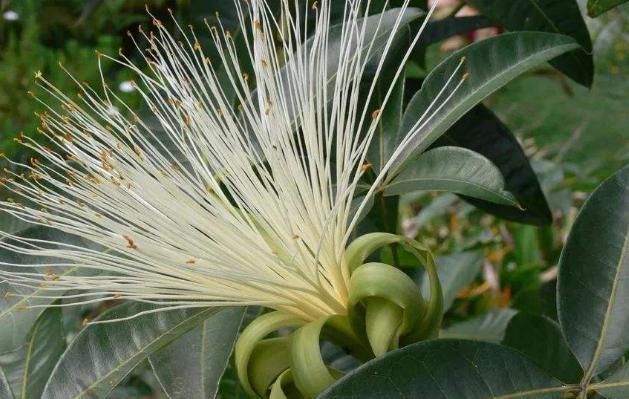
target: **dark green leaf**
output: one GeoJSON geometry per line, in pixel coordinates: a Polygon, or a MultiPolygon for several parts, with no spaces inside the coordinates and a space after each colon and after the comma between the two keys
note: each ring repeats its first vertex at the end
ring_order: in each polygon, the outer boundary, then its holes
{"type": "Polygon", "coordinates": [[[573,37],[580,44],[582,48],[552,59],[551,64],[577,82],[587,87],[591,86],[594,74],[594,67],[592,54],[592,44],[588,30],[576,0],[511,0],[506,2],[502,0],[467,0],[483,14],[508,30],[513,31],[538,31],[563,34],[573,37]]]}
{"type": "Polygon", "coordinates": [[[440,332],[440,338],[448,338],[474,340],[498,343],[502,341],[507,327],[510,320],[517,312],[512,309],[499,309],[488,313],[453,325],[445,329],[440,332]]]}
{"type": "MultiPolygon", "coordinates": [[[[451,306],[459,292],[473,281],[479,273],[482,266],[482,253],[478,251],[467,251],[439,257],[436,260],[437,271],[442,288],[443,298],[443,307],[444,313],[451,306]]],[[[430,297],[429,279],[423,278],[421,286],[421,292],[424,297],[430,297]]]]}
{"type": "MultiPolygon", "coordinates": [[[[205,320],[218,310],[212,308],[191,309],[163,311],[141,315],[128,320],[109,323],[91,325],[81,331],[71,343],[55,367],[44,389],[42,399],[85,399],[95,397],[105,397],[125,376],[150,355],[205,320]]],[[[104,313],[98,320],[107,320],[118,319],[136,315],[140,312],[157,310],[157,306],[130,302],[116,307],[104,313]]]]}
{"type": "Polygon", "coordinates": [[[514,348],[525,354],[541,368],[551,375],[566,383],[578,383],[582,377],[583,372],[578,362],[568,347],[558,324],[550,319],[543,316],[520,312],[511,319],[507,328],[503,344],[514,348]]]}
{"type": "Polygon", "coordinates": [[[9,383],[2,369],[0,367],[0,398],[13,399],[14,397],[11,390],[9,383]]]}
{"type": "Polygon", "coordinates": [[[590,17],[597,17],[606,12],[628,1],[629,0],[588,0],[587,7],[587,12],[590,17]]]}
{"type": "Polygon", "coordinates": [[[584,204],[572,228],[559,262],[558,291],[558,313],[561,326],[570,347],[585,370],[584,380],[586,384],[595,375],[603,371],[621,356],[629,347],[629,263],[629,166],[622,169],[602,183],[584,204]]]}
{"type": "MultiPolygon", "coordinates": [[[[395,137],[400,125],[403,111],[404,87],[404,79],[399,78],[396,83],[386,105],[382,110],[383,114],[381,116],[371,141],[367,159],[375,171],[379,172],[390,158],[396,148],[395,137]]],[[[370,109],[374,110],[381,107],[387,92],[389,82],[384,83],[378,82],[371,100],[370,109]]],[[[371,119],[371,114],[366,116],[371,119]]]]}
{"type": "Polygon", "coordinates": [[[243,316],[245,307],[238,308],[227,308],[212,315],[199,326],[182,336],[162,350],[150,356],[149,360],[161,386],[169,399],[201,399],[212,398],[216,395],[220,379],[227,365],[243,316]]]}
{"type": "Polygon", "coordinates": [[[24,363],[21,376],[20,386],[20,390],[17,394],[17,398],[24,399],[39,398],[49,377],[59,358],[65,349],[66,345],[61,308],[48,308],[38,319],[34,325],[27,339],[24,363]]]}
{"type": "Polygon", "coordinates": [[[561,393],[568,390],[561,382],[545,373],[517,351],[507,347],[487,343],[458,340],[434,340],[417,343],[387,354],[368,363],[343,377],[320,396],[321,399],[335,398],[389,398],[466,399],[513,398],[559,398],[561,393]]]}
{"type": "Polygon", "coordinates": [[[448,17],[429,23],[426,27],[419,41],[420,45],[424,46],[438,42],[453,36],[462,34],[467,32],[484,28],[491,26],[491,22],[486,18],[482,16],[466,16],[462,17],[448,17]]]}
{"type": "Polygon", "coordinates": [[[420,91],[413,97],[405,111],[398,137],[398,143],[421,120],[419,133],[414,136],[394,163],[390,173],[391,178],[401,169],[401,165],[409,160],[413,154],[418,154],[424,151],[462,116],[487,96],[530,68],[568,51],[578,48],[578,44],[571,38],[563,35],[538,32],[516,32],[501,35],[472,44],[454,53],[432,70],[424,82],[420,91]],[[466,64],[458,73],[454,73],[463,58],[466,64]],[[439,94],[451,75],[454,75],[453,81],[439,94]],[[468,76],[459,87],[457,82],[461,81],[463,76],[468,76]],[[420,119],[424,112],[431,117],[420,119]],[[467,70],[470,75],[463,75],[467,70]],[[434,100],[435,105],[430,107],[434,100]]]}
{"type": "Polygon", "coordinates": [[[409,162],[406,166],[385,188],[384,195],[399,195],[415,191],[446,191],[481,199],[505,205],[518,206],[513,195],[504,190],[504,180],[498,168],[489,160],[476,152],[460,147],[439,147],[422,154],[414,162],[409,162]]]}
{"type": "Polygon", "coordinates": [[[488,212],[509,220],[538,225],[551,223],[552,215],[539,182],[523,150],[515,137],[493,112],[480,103],[467,113],[457,122],[435,143],[434,147],[449,145],[461,146],[477,152],[489,159],[498,167],[505,180],[505,189],[514,195],[523,209],[498,204],[473,198],[464,198],[470,203],[488,212]]]}

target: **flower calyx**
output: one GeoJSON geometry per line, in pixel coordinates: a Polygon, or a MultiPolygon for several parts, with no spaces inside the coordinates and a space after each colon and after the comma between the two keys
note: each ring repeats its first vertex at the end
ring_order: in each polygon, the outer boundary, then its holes
{"type": "Polygon", "coordinates": [[[432,255],[416,241],[397,235],[385,233],[372,233],[357,238],[346,249],[345,262],[350,274],[347,314],[325,316],[313,321],[306,321],[294,316],[278,311],[267,313],[254,320],[241,334],[235,347],[235,360],[238,377],[245,390],[254,397],[277,399],[302,398],[314,398],[345,374],[341,371],[329,366],[325,362],[328,353],[322,354],[321,341],[334,344],[339,353],[343,353],[360,362],[365,362],[403,346],[436,336],[440,326],[443,304],[441,288],[432,255]],[[425,299],[414,281],[401,270],[387,264],[375,262],[366,262],[370,255],[389,244],[398,244],[414,255],[425,270],[430,285],[430,297],[425,299]]]}

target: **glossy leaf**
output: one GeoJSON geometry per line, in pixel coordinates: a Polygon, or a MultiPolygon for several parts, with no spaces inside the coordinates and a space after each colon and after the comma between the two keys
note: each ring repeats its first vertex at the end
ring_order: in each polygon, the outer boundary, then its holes
{"type": "Polygon", "coordinates": [[[417,343],[387,354],[368,363],[345,376],[321,395],[319,399],[362,398],[408,398],[475,399],[528,397],[533,398],[559,398],[559,394],[567,390],[560,381],[546,374],[516,350],[506,347],[488,343],[458,340],[435,340],[417,343]]]}
{"type": "MultiPolygon", "coordinates": [[[[173,310],[146,314],[124,321],[92,325],[82,330],[70,344],[53,370],[43,392],[42,399],[74,399],[96,397],[105,397],[125,376],[150,355],[202,322],[218,311],[212,307],[195,309],[173,310]]],[[[98,320],[118,319],[135,315],[143,311],[154,311],[158,306],[129,302],[106,311],[98,320]]]]}
{"type": "Polygon", "coordinates": [[[468,0],[468,2],[476,8],[484,15],[497,24],[511,31],[540,31],[567,35],[572,37],[583,47],[560,56],[552,60],[551,64],[559,70],[577,82],[587,87],[592,86],[594,67],[592,53],[592,44],[588,30],[576,0],[511,0],[507,2],[500,0],[468,0]]]}
{"type": "Polygon", "coordinates": [[[21,375],[20,387],[20,391],[16,392],[17,398],[24,399],[39,398],[50,375],[57,361],[64,351],[66,346],[65,335],[63,329],[62,309],[57,307],[48,309],[40,316],[30,332],[26,342],[25,358],[21,375]]]}
{"type": "Polygon", "coordinates": [[[507,328],[503,344],[518,350],[523,353],[542,369],[551,375],[566,383],[578,383],[583,375],[583,371],[568,346],[557,323],[543,316],[521,312],[511,319],[507,328]]]}
{"type": "MultiPolygon", "coordinates": [[[[443,311],[447,311],[454,301],[459,291],[471,283],[479,273],[482,266],[482,253],[478,251],[467,251],[439,257],[436,260],[437,271],[442,288],[443,296],[443,311]]],[[[428,279],[422,279],[421,287],[421,291],[425,298],[430,296],[430,285],[428,279]]]]}
{"type": "Polygon", "coordinates": [[[475,151],[490,160],[500,171],[505,180],[505,189],[514,195],[521,207],[506,206],[474,198],[465,197],[466,201],[483,210],[508,220],[536,225],[549,224],[552,220],[552,215],[537,177],[522,148],[513,134],[500,120],[494,113],[481,103],[469,111],[446,132],[432,147],[455,145],[475,151]]]}
{"type": "Polygon", "coordinates": [[[498,168],[489,160],[476,152],[459,147],[439,147],[420,155],[416,160],[409,162],[399,175],[394,178],[385,189],[384,194],[388,196],[393,195],[399,195],[415,191],[447,191],[505,205],[518,206],[513,195],[504,190],[504,180],[498,168]]]}
{"type": "Polygon", "coordinates": [[[224,372],[231,354],[243,316],[245,307],[225,308],[212,315],[200,325],[182,336],[162,350],[151,355],[149,360],[161,386],[169,399],[201,399],[212,398],[216,395],[220,379],[224,372]]]}
{"type": "Polygon", "coordinates": [[[586,384],[595,375],[603,371],[629,349],[629,247],[629,165],[603,182],[584,204],[572,228],[559,261],[558,292],[558,313],[561,326],[570,347],[585,370],[584,380],[586,384]]]}
{"type": "Polygon", "coordinates": [[[629,0],[588,0],[587,7],[587,12],[590,17],[597,17],[606,12],[622,4],[627,2],[629,0]]]}
{"type": "Polygon", "coordinates": [[[402,164],[410,160],[413,155],[424,151],[462,116],[487,96],[530,68],[565,52],[578,48],[578,44],[571,38],[563,35],[538,32],[516,32],[501,35],[472,44],[454,53],[432,70],[424,82],[422,88],[411,100],[405,111],[398,137],[399,142],[413,128],[424,113],[431,116],[423,119],[419,133],[414,136],[395,162],[389,174],[393,178],[401,169],[402,164]],[[455,76],[450,84],[439,94],[451,75],[455,76]],[[463,59],[465,65],[455,74],[456,69],[463,59]],[[465,76],[468,76],[458,87],[458,82],[465,76]],[[430,106],[434,101],[436,106],[430,106]]]}
{"type": "Polygon", "coordinates": [[[509,322],[517,312],[512,309],[499,309],[450,326],[440,332],[440,338],[448,338],[472,340],[483,341],[497,343],[502,341],[509,322]]]}
{"type": "MultiPolygon", "coordinates": [[[[50,293],[45,287],[34,289],[13,284],[9,284],[0,277],[0,330],[0,353],[11,351],[23,345],[29,331],[39,316],[43,312],[43,308],[29,308],[29,306],[50,304],[54,299],[42,298],[37,296],[59,295],[59,292],[50,293]]],[[[21,237],[35,238],[43,240],[64,242],[74,245],[86,245],[82,240],[55,230],[39,227],[33,227],[19,233],[21,237]]],[[[54,259],[49,257],[36,257],[23,255],[0,248],[0,262],[4,263],[25,264],[54,264],[54,259]]],[[[68,267],[51,267],[50,270],[59,275],[64,275],[78,272],[78,268],[68,267]]],[[[28,272],[41,273],[41,269],[25,266],[18,269],[22,272],[28,272]]],[[[0,270],[11,271],[17,268],[0,264],[0,270]]]]}
{"type": "Polygon", "coordinates": [[[2,369],[0,367],[0,398],[13,399],[14,399],[14,397],[9,384],[8,380],[5,375],[2,369]]]}

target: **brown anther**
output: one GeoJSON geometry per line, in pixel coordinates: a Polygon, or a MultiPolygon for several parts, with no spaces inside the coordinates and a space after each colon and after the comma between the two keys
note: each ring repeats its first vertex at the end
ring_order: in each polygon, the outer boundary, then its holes
{"type": "Polygon", "coordinates": [[[123,295],[119,293],[115,293],[114,295],[113,293],[112,299],[115,300],[120,299],[122,296],[123,295]]]}
{"type": "Polygon", "coordinates": [[[5,292],[4,296],[3,294],[4,299],[7,299],[11,297],[12,296],[11,292],[7,291],[8,292],[5,292]]]}
{"type": "Polygon", "coordinates": [[[138,248],[133,239],[126,235],[123,236],[123,237],[127,242],[127,248],[132,249],[136,249],[138,248]]]}
{"type": "Polygon", "coordinates": [[[47,276],[48,280],[55,281],[59,280],[59,276],[53,271],[50,268],[46,273],[46,278],[47,276]]]}
{"type": "Polygon", "coordinates": [[[376,119],[380,116],[381,112],[382,111],[378,108],[373,111],[371,115],[372,119],[376,119]]]}
{"type": "Polygon", "coordinates": [[[193,47],[194,50],[201,50],[201,46],[199,41],[197,40],[195,40],[193,47]]]}
{"type": "Polygon", "coordinates": [[[291,238],[294,240],[296,240],[300,238],[301,237],[297,234],[293,234],[291,238]]]}
{"type": "Polygon", "coordinates": [[[18,311],[26,311],[27,309],[28,308],[24,305],[21,304],[15,307],[17,308],[14,308],[18,311]]]}
{"type": "Polygon", "coordinates": [[[196,262],[196,260],[194,259],[190,259],[185,262],[187,264],[195,264],[196,262]]]}
{"type": "Polygon", "coordinates": [[[471,73],[467,72],[462,76],[462,80],[467,80],[469,78],[470,74],[471,73]]]}
{"type": "Polygon", "coordinates": [[[363,173],[370,169],[372,166],[372,164],[368,162],[365,162],[360,168],[361,173],[363,173]]]}
{"type": "Polygon", "coordinates": [[[88,318],[84,318],[82,321],[82,325],[83,327],[87,327],[88,323],[89,323],[89,319],[88,318]]]}

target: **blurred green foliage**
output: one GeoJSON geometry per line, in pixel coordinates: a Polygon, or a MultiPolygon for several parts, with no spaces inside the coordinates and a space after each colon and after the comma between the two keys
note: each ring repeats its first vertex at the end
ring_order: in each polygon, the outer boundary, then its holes
{"type": "MultiPolygon", "coordinates": [[[[24,158],[13,138],[22,132],[28,135],[34,132],[40,123],[34,112],[42,109],[42,105],[33,100],[27,93],[31,91],[46,100],[46,93],[37,89],[34,74],[40,70],[45,78],[61,91],[70,95],[76,91],[76,85],[57,64],[61,63],[74,76],[92,87],[99,87],[101,80],[97,64],[96,50],[114,56],[121,47],[126,52],[132,44],[127,37],[126,32],[149,19],[144,6],[152,7],[162,14],[166,6],[173,6],[183,1],[154,0],[150,1],[128,0],[97,1],[71,0],[66,1],[46,0],[3,1],[0,8],[4,16],[0,23],[0,118],[0,151],[12,158],[24,158]]],[[[103,73],[110,85],[116,87],[130,77],[129,71],[123,69],[112,62],[103,62],[103,73]]],[[[123,92],[121,97],[134,103],[134,97],[123,92]]]]}

